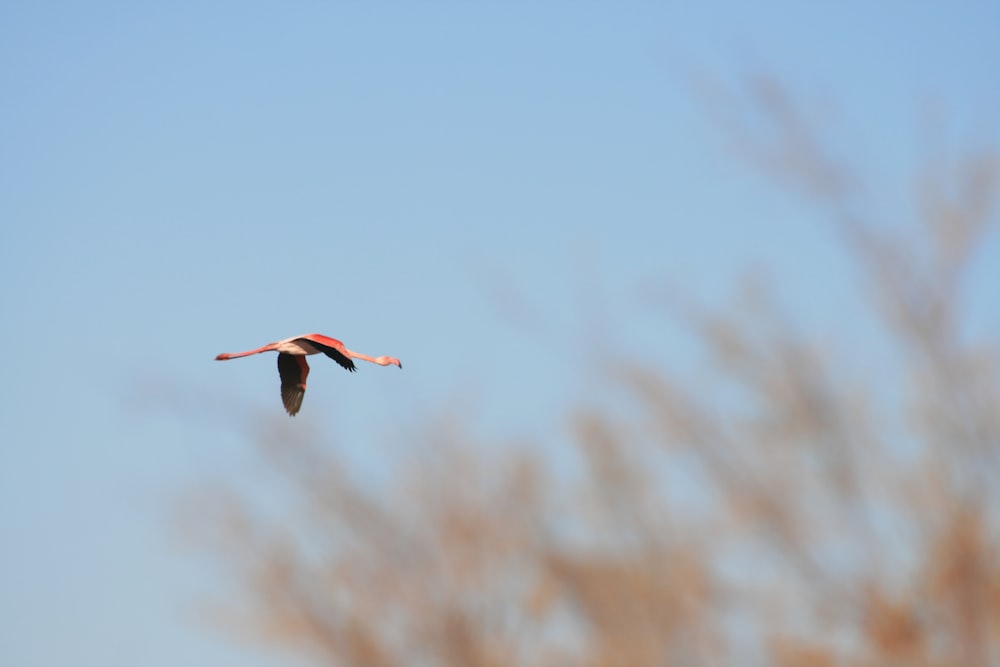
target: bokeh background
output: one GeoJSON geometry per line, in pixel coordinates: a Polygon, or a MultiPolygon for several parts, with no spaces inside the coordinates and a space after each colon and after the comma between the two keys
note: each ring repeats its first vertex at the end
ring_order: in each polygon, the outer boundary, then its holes
{"type": "Polygon", "coordinates": [[[1000,126],[1000,7],[995,3],[619,3],[40,2],[0,6],[0,338],[5,354],[0,412],[0,664],[27,666],[440,664],[998,664],[1000,625],[996,506],[1000,249],[994,206],[1000,126]],[[212,357],[312,330],[339,338],[356,351],[400,357],[405,370],[366,365],[354,376],[319,359],[299,417],[283,415],[272,356],[216,364],[212,357]]]}

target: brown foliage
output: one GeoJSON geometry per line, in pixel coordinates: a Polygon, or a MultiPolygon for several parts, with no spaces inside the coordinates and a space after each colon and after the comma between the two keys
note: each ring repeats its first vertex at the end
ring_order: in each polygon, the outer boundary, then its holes
{"type": "Polygon", "coordinates": [[[996,154],[973,156],[951,168],[939,161],[919,179],[922,225],[897,229],[866,218],[860,174],[826,152],[803,112],[782,87],[763,79],[750,88],[751,109],[769,124],[764,139],[744,128],[744,113],[724,118],[742,149],[768,170],[777,172],[824,207],[875,298],[872,313],[898,359],[871,360],[822,347],[797,332],[766,292],[749,290],[731,312],[715,313],[686,304],[672,304],[706,349],[717,379],[707,391],[670,372],[620,360],[607,390],[620,410],[583,408],[568,417],[573,449],[479,445],[464,432],[428,436],[385,484],[366,485],[347,475],[335,450],[316,437],[290,432],[261,435],[260,446],[294,492],[288,506],[270,521],[239,495],[217,503],[226,556],[245,587],[250,632],[331,665],[496,667],[515,665],[581,665],[595,667],[710,664],[803,666],[954,665],[981,667],[1000,663],[1000,385],[997,340],[974,340],[964,328],[963,291],[974,252],[992,223],[1000,173],[996,154]]]}

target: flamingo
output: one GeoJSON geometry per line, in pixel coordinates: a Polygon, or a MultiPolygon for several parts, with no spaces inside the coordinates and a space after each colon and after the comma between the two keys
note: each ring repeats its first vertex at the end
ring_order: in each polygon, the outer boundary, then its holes
{"type": "Polygon", "coordinates": [[[352,359],[359,359],[383,366],[394,365],[402,369],[401,362],[396,358],[385,356],[374,357],[349,350],[341,341],[320,334],[312,333],[298,336],[271,343],[249,351],[233,353],[221,353],[214,358],[221,361],[272,351],[278,351],[277,365],[281,382],[281,393],[284,406],[290,416],[295,416],[300,410],[306,387],[306,381],[310,368],[305,359],[307,355],[323,353],[348,371],[355,372],[356,368],[352,359]]]}

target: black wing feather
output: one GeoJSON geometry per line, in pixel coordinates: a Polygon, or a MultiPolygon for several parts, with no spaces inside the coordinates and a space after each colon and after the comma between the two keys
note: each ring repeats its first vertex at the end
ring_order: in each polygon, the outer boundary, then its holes
{"type": "Polygon", "coordinates": [[[302,377],[302,369],[294,356],[284,353],[279,353],[277,362],[281,383],[281,395],[284,406],[290,416],[294,416],[300,411],[305,391],[305,384],[302,377]]]}
{"type": "Polygon", "coordinates": [[[321,351],[327,356],[332,359],[342,367],[350,372],[355,372],[356,368],[352,359],[341,352],[336,348],[322,344],[311,338],[301,338],[296,340],[302,340],[321,351]]]}
{"type": "Polygon", "coordinates": [[[356,368],[353,360],[341,353],[336,349],[323,346],[322,348],[325,355],[329,357],[349,372],[355,372],[356,368]]]}

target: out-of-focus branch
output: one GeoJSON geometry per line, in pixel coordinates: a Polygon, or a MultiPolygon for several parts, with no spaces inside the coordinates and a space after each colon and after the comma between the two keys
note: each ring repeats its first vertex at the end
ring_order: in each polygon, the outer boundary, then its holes
{"type": "Polygon", "coordinates": [[[922,222],[908,226],[884,224],[865,210],[865,198],[873,196],[862,172],[830,149],[798,98],[772,79],[758,76],[740,93],[725,93],[720,125],[757,167],[819,203],[873,295],[869,318],[883,333],[895,358],[885,365],[863,350],[833,351],[800,332],[767,290],[738,299],[752,307],[718,312],[688,303],[675,311],[704,351],[708,364],[697,380],[625,358],[605,386],[611,401],[583,406],[567,415],[569,447],[478,442],[469,432],[431,432],[408,443],[412,456],[398,462],[379,483],[352,477],[328,436],[284,428],[257,432],[257,443],[281,481],[283,503],[277,515],[257,512],[252,498],[239,499],[216,520],[229,538],[218,543],[245,587],[257,633],[329,665],[427,666],[568,665],[639,667],[669,664],[775,664],[783,667],[904,665],[986,667],[1000,660],[1000,356],[996,340],[969,340],[963,296],[975,252],[996,220],[999,162],[992,151],[925,171],[920,181],[922,222]]]}

